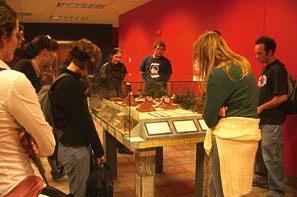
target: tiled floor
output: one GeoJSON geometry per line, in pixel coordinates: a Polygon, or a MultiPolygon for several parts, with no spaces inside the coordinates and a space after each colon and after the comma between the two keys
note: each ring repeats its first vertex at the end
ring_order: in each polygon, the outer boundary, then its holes
{"type": "MultiPolygon", "coordinates": [[[[176,146],[168,147],[164,148],[164,173],[156,176],[155,181],[155,197],[193,197],[195,190],[195,145],[186,145],[184,146],[176,146]]],[[[118,154],[118,179],[114,181],[114,197],[135,197],[135,169],[134,156],[124,155],[118,154]]],[[[258,188],[254,188],[251,194],[246,195],[246,197],[267,197],[267,191],[263,189],[258,188]]],[[[52,182],[49,177],[50,184],[66,192],[68,192],[67,180],[59,182],[52,182]]],[[[297,190],[295,190],[291,187],[287,187],[287,191],[286,197],[297,197],[297,190]]],[[[47,175],[49,175],[49,168],[47,164],[46,160],[44,160],[47,172],[47,175]]]]}

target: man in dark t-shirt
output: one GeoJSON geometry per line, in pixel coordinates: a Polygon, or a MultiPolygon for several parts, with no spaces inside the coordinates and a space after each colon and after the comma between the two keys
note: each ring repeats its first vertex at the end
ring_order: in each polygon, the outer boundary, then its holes
{"type": "Polygon", "coordinates": [[[166,47],[165,43],[161,41],[155,41],[154,46],[153,55],[151,56],[146,57],[143,61],[140,66],[140,72],[142,77],[145,82],[166,82],[169,80],[172,73],[172,67],[170,62],[167,58],[163,56],[165,51],[166,47]]]}
{"type": "Polygon", "coordinates": [[[167,83],[169,80],[172,73],[172,67],[170,61],[165,57],[164,56],[164,52],[166,48],[166,46],[164,42],[160,41],[155,41],[154,46],[153,55],[146,57],[143,61],[140,66],[140,73],[145,84],[144,95],[149,96],[158,97],[166,95],[167,89],[167,83]]]}
{"type": "Polygon", "coordinates": [[[262,135],[261,144],[260,144],[256,162],[255,171],[254,184],[262,187],[265,180],[269,189],[268,195],[274,197],[284,197],[285,195],[284,181],[283,150],[283,124],[285,120],[284,102],[288,99],[288,75],[285,66],[275,56],[276,43],[273,39],[266,36],[262,36],[256,41],[255,48],[256,57],[260,63],[265,65],[258,82],[259,90],[259,104],[257,109],[260,119],[260,126],[262,135]],[[265,165],[260,165],[263,160],[265,165]],[[263,159],[261,161],[261,155],[263,159]]]}

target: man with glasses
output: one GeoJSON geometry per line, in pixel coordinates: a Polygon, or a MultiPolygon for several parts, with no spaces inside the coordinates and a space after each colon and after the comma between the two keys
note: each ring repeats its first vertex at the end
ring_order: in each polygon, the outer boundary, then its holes
{"type": "MultiPolygon", "coordinates": [[[[54,63],[57,57],[58,44],[56,40],[52,39],[49,35],[41,35],[36,37],[25,47],[23,56],[27,58],[21,60],[13,66],[13,69],[25,74],[27,78],[31,83],[37,94],[40,90],[42,85],[42,72],[46,66],[53,66],[54,63]]],[[[65,176],[62,166],[58,162],[56,158],[56,151],[52,156],[48,157],[49,164],[51,168],[51,173],[53,181],[57,181],[65,176]]]]}

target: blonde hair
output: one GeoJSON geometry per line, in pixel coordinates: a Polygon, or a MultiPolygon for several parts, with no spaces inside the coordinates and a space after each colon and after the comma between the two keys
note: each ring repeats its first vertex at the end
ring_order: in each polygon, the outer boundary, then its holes
{"type": "Polygon", "coordinates": [[[239,66],[242,72],[242,79],[246,76],[251,72],[251,68],[249,63],[247,59],[231,50],[227,43],[223,38],[219,32],[213,31],[207,31],[206,33],[202,34],[194,44],[193,51],[194,49],[194,63],[197,64],[199,72],[198,74],[201,79],[207,80],[211,72],[217,68],[223,68],[228,77],[231,79],[230,72],[230,66],[233,64],[239,66]]]}

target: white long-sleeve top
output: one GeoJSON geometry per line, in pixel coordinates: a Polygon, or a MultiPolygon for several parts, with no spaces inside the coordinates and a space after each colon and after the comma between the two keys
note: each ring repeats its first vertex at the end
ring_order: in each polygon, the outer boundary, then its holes
{"type": "Polygon", "coordinates": [[[39,172],[37,171],[35,166],[28,157],[20,143],[20,139],[25,130],[34,138],[39,148],[41,156],[48,156],[53,153],[55,146],[55,142],[51,126],[46,122],[39,103],[38,98],[33,87],[28,79],[21,73],[10,69],[4,62],[0,60],[0,68],[8,69],[6,70],[0,71],[0,197],[3,196],[13,189],[15,186],[29,175],[39,175],[39,172]]]}

